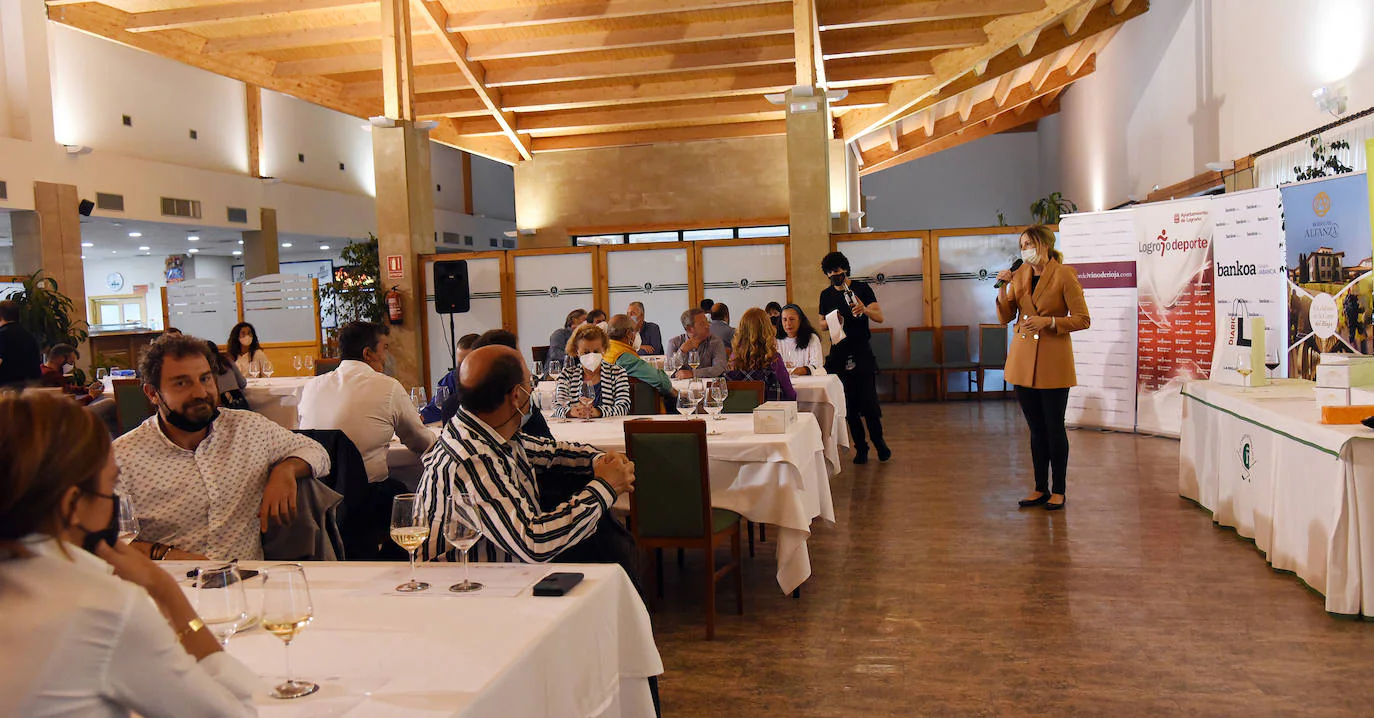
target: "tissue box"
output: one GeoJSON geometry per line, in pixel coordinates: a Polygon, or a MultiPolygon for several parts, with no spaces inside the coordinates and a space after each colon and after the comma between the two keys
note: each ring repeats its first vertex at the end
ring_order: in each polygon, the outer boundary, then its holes
{"type": "Polygon", "coordinates": [[[790,427],[797,419],[797,402],[772,401],[762,404],[753,410],[754,434],[779,434],[786,433],[790,427]]]}
{"type": "Polygon", "coordinates": [[[1336,364],[1321,363],[1317,366],[1316,382],[1318,387],[1347,388],[1374,384],[1374,362],[1366,361],[1360,361],[1348,363],[1336,364]]]}
{"type": "Polygon", "coordinates": [[[1321,407],[1332,406],[1349,406],[1351,403],[1351,389],[1341,388],[1323,387],[1319,386],[1314,389],[1317,404],[1321,407]]]}
{"type": "Polygon", "coordinates": [[[1349,391],[1351,405],[1374,405],[1374,388],[1367,388],[1351,387],[1349,391]]]}

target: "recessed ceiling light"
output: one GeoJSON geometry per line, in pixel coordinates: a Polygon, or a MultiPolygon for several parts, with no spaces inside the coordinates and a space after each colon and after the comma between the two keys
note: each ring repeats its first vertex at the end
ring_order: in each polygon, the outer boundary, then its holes
{"type": "Polygon", "coordinates": [[[233,250],[232,253],[234,256],[238,256],[242,254],[242,250],[233,250]]]}
{"type": "Polygon", "coordinates": [[[244,241],[240,239],[237,242],[238,245],[243,245],[244,243],[244,241]]]}
{"type": "Polygon", "coordinates": [[[138,238],[142,237],[142,233],[140,232],[131,232],[127,235],[131,238],[138,238]]]}
{"type": "Polygon", "coordinates": [[[139,251],[150,251],[150,247],[148,246],[142,246],[138,247],[139,251]]]}
{"type": "Polygon", "coordinates": [[[187,251],[190,253],[198,253],[200,249],[194,248],[192,248],[187,251]]]}
{"type": "Polygon", "coordinates": [[[81,242],[81,247],[85,248],[89,248],[94,246],[94,244],[90,242],[81,242]]]}
{"type": "Polygon", "coordinates": [[[294,245],[293,244],[289,242],[285,242],[280,244],[281,249],[282,248],[290,248],[294,245]]]}
{"type": "Polygon", "coordinates": [[[121,227],[123,223],[117,222],[112,222],[111,225],[115,227],[121,227]]]}
{"type": "Polygon", "coordinates": [[[194,242],[199,241],[200,237],[198,236],[193,235],[187,237],[187,241],[194,242]]]}
{"type": "Polygon", "coordinates": [[[330,245],[319,245],[319,249],[323,251],[326,251],[330,250],[330,245]]]}
{"type": "Polygon", "coordinates": [[[81,255],[80,259],[85,260],[87,258],[86,255],[81,255]]]}
{"type": "Polygon", "coordinates": [[[113,254],[117,254],[117,250],[112,250],[111,253],[113,254]]]}

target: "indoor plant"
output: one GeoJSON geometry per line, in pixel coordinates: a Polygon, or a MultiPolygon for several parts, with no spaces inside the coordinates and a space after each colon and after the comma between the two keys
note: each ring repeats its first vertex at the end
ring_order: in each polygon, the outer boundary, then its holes
{"type": "Polygon", "coordinates": [[[44,350],[58,343],[65,343],[76,347],[87,339],[88,322],[78,319],[74,321],[71,317],[74,307],[72,299],[60,292],[57,281],[50,277],[44,277],[41,269],[24,279],[21,289],[12,290],[5,298],[14,300],[20,304],[20,323],[37,341],[44,350]]]}
{"type": "Polygon", "coordinates": [[[1063,197],[1062,193],[1055,192],[1046,197],[1038,200],[1030,206],[1030,212],[1036,223],[1047,225],[1057,225],[1062,215],[1077,212],[1078,208],[1075,203],[1063,197]]]}
{"type": "Polygon", "coordinates": [[[352,241],[342,249],[340,257],[344,266],[336,270],[333,281],[319,286],[320,304],[331,308],[335,315],[337,327],[354,320],[383,322],[385,303],[383,293],[378,291],[380,275],[379,243],[377,237],[369,233],[367,240],[352,241]]]}

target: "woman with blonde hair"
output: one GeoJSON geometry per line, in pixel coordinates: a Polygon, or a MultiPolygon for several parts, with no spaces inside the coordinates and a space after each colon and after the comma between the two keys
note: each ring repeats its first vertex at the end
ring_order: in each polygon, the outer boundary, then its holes
{"type": "Polygon", "coordinates": [[[119,470],[113,458],[110,435],[97,418],[63,396],[0,394],[0,617],[0,697],[14,715],[150,716],[256,716],[251,696],[259,681],[245,666],[227,654],[196,613],[173,575],[130,546],[116,540],[119,515],[115,488],[119,470]]]}
{"type": "Polygon", "coordinates": [[[580,326],[573,334],[566,347],[567,356],[576,358],[580,365],[577,370],[561,372],[556,389],[555,416],[588,419],[610,416],[622,416],[629,413],[631,406],[631,394],[629,376],[621,366],[603,361],[609,345],[609,339],[605,331],[596,324],[587,323],[580,326]],[[584,387],[590,387],[592,402],[584,406],[580,401],[585,394],[584,387]]]}
{"type": "Polygon", "coordinates": [[[1065,490],[1069,444],[1064,420],[1070,388],[1077,383],[1070,333],[1090,327],[1090,315],[1075,270],[1062,264],[1063,255],[1055,249],[1055,233],[1041,224],[1027,228],[1020,238],[1022,266],[1014,272],[1003,270],[996,277],[1004,282],[995,301],[1001,323],[1017,321],[1005,367],[1005,379],[1015,386],[1016,397],[1029,427],[1035,491],[1017,503],[1022,507],[1044,505],[1047,511],[1062,510],[1066,503],[1065,490]]]}
{"type": "Polygon", "coordinates": [[[783,358],[778,349],[776,331],[765,311],[756,307],[745,311],[735,331],[732,345],[733,353],[730,368],[724,375],[727,381],[762,381],[765,386],[765,401],[796,401],[796,394],[783,358]]]}

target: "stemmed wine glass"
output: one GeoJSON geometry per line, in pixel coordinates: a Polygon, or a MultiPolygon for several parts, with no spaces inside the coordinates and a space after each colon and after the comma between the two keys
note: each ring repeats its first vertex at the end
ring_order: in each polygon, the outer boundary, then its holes
{"type": "Polygon", "coordinates": [[[694,374],[700,365],[700,356],[699,351],[694,350],[689,352],[687,360],[687,364],[691,367],[694,372],[694,374]]]}
{"type": "Polygon", "coordinates": [[[127,493],[117,493],[119,503],[118,538],[121,543],[130,544],[136,539],[140,531],[138,520],[133,509],[131,498],[127,493]]]}
{"type": "Polygon", "coordinates": [[[551,360],[546,362],[544,376],[546,380],[555,380],[559,378],[561,374],[561,368],[557,361],[551,360]]]}
{"type": "Polygon", "coordinates": [[[1250,352],[1247,350],[1237,351],[1235,371],[1242,376],[1242,392],[1248,391],[1249,385],[1249,377],[1253,372],[1250,352]]]}
{"type": "MultiPolygon", "coordinates": [[[[720,413],[723,412],[725,402],[729,395],[729,390],[727,381],[723,378],[716,378],[710,382],[709,387],[710,395],[719,403],[720,407],[715,416],[716,420],[724,420],[720,413]]],[[[709,402],[708,404],[708,413],[709,411],[709,402]]]]}
{"type": "Polygon", "coordinates": [[[262,372],[265,377],[269,379],[271,378],[274,372],[274,366],[270,360],[264,360],[262,364],[262,372]]]}
{"type": "Polygon", "coordinates": [[[418,411],[423,409],[427,403],[426,390],[424,387],[417,386],[412,388],[410,395],[412,404],[418,411]]]}
{"type": "Polygon", "coordinates": [[[280,699],[292,699],[309,695],[319,690],[318,684],[307,681],[296,680],[290,663],[289,644],[313,619],[313,607],[308,584],[303,568],[297,564],[280,564],[263,570],[263,607],[261,615],[261,622],[264,629],[281,639],[286,647],[286,681],[274,687],[268,696],[280,699]]]}
{"type": "Polygon", "coordinates": [[[459,593],[476,591],[483,588],[483,584],[471,581],[468,554],[473,545],[481,538],[480,524],[478,520],[476,504],[472,495],[467,493],[458,493],[453,498],[453,510],[444,528],[444,536],[448,543],[460,553],[465,578],[460,582],[449,587],[449,591],[459,593]]]}
{"type": "Polygon", "coordinates": [[[435,406],[441,409],[447,404],[452,393],[448,386],[441,384],[435,389],[434,400],[435,406]]]}
{"type": "Polygon", "coordinates": [[[248,367],[250,377],[255,379],[260,377],[261,373],[261,366],[259,362],[254,360],[250,360],[248,367]]]}
{"type": "Polygon", "coordinates": [[[1280,367],[1280,358],[1277,350],[1269,350],[1266,352],[1265,365],[1270,379],[1276,378],[1274,372],[1280,367]]]}
{"type": "MultiPolygon", "coordinates": [[[[579,403],[585,408],[590,410],[595,403],[595,386],[589,384],[584,381],[580,387],[579,398],[579,403]]],[[[585,424],[593,421],[589,412],[582,420],[585,424]]]]}
{"type": "Polygon", "coordinates": [[[569,400],[562,390],[555,389],[554,396],[554,403],[556,418],[554,423],[567,423],[571,420],[566,416],[569,409],[569,400]]]}
{"type": "Polygon", "coordinates": [[[697,404],[696,399],[690,389],[685,389],[678,393],[677,402],[677,410],[684,418],[688,417],[695,412],[697,404]]]}
{"type": "MultiPolygon", "coordinates": [[[[722,397],[713,390],[707,393],[704,404],[706,412],[710,415],[717,421],[722,420],[721,414],[724,409],[724,402],[722,397]]],[[[708,434],[711,435],[720,435],[722,432],[713,428],[708,434]]]]}
{"type": "Polygon", "coordinates": [[[301,355],[294,355],[293,358],[293,367],[297,376],[301,376],[301,372],[304,363],[301,355]]]}
{"type": "Polygon", "coordinates": [[[417,581],[415,577],[415,562],[417,549],[428,540],[430,532],[429,520],[419,511],[418,496],[414,492],[395,496],[393,503],[390,533],[392,540],[408,552],[410,564],[410,581],[395,587],[398,592],[414,592],[426,590],[431,586],[427,583],[417,581]]]}
{"type": "Polygon", "coordinates": [[[222,563],[196,569],[196,611],[223,648],[227,645],[229,639],[248,622],[249,616],[246,597],[241,576],[236,566],[230,563],[222,563]]]}
{"type": "Polygon", "coordinates": [[[303,363],[308,375],[313,375],[315,363],[315,356],[312,354],[306,354],[303,363]]]}

